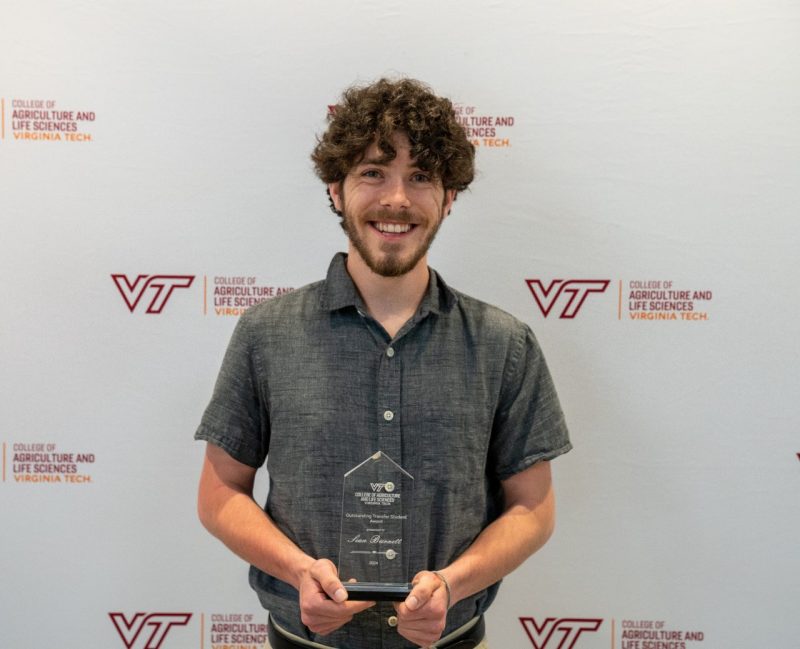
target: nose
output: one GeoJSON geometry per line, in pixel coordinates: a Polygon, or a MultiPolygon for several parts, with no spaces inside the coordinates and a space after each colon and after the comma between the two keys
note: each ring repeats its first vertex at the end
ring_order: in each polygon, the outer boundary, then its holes
{"type": "Polygon", "coordinates": [[[406,208],[410,207],[410,202],[403,178],[387,179],[384,185],[384,190],[381,196],[380,202],[382,206],[397,209],[406,208]]]}

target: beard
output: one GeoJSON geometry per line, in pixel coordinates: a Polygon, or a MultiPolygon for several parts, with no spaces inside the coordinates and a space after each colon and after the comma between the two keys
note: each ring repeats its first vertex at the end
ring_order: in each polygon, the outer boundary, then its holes
{"type": "MultiPolygon", "coordinates": [[[[400,246],[391,242],[383,242],[378,249],[371,249],[365,239],[359,232],[357,224],[359,220],[351,213],[347,209],[346,203],[342,215],[341,225],[353,246],[369,268],[375,273],[384,277],[398,277],[404,275],[414,269],[420,261],[427,253],[440,227],[443,220],[441,211],[435,223],[428,225],[429,229],[424,238],[414,250],[401,254],[399,250],[400,246]]],[[[412,222],[420,223],[414,213],[406,214],[400,214],[391,210],[376,210],[365,213],[363,221],[365,228],[373,227],[367,222],[374,221],[412,222]]],[[[414,227],[426,227],[421,224],[414,227]]]]}

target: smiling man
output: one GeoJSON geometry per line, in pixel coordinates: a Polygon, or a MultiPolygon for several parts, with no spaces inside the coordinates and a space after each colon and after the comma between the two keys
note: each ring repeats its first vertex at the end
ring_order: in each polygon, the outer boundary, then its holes
{"type": "Polygon", "coordinates": [[[334,256],[326,279],[250,309],[238,323],[196,438],[208,441],[197,506],[204,526],[251,565],[250,582],[270,616],[271,647],[328,647],[352,649],[430,647],[467,649],[485,646],[483,615],[496,595],[500,580],[545,543],[553,531],[555,508],[549,461],[572,448],[546,363],[530,329],[507,313],[452,289],[427,263],[428,249],[459,193],[467,188],[474,175],[474,151],[448,102],[417,81],[401,79],[346,90],[312,156],[318,175],[327,186],[330,203],[348,237],[348,253],[334,256]],[[415,481],[406,546],[413,589],[400,602],[353,601],[338,574],[344,474],[380,449],[399,463],[415,481]],[[254,472],[266,462],[271,481],[264,509],[253,500],[254,472]]]}

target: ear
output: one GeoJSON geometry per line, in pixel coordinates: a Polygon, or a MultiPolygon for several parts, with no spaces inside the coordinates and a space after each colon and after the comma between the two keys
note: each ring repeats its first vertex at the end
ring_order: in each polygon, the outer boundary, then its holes
{"type": "Polygon", "coordinates": [[[443,214],[445,217],[449,215],[452,207],[452,205],[456,198],[457,191],[454,189],[447,189],[445,191],[443,203],[443,214]]]}
{"type": "Polygon", "coordinates": [[[343,180],[339,182],[331,183],[328,184],[328,189],[335,208],[341,213],[343,209],[342,184],[343,180]]]}

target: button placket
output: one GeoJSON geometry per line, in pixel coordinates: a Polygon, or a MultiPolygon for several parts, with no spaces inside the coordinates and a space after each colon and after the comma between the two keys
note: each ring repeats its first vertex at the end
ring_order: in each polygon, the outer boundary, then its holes
{"type": "Polygon", "coordinates": [[[386,452],[395,462],[402,464],[402,451],[400,419],[401,375],[401,366],[399,357],[394,346],[390,345],[383,348],[381,355],[378,373],[377,388],[379,425],[378,423],[379,450],[386,452]]]}

